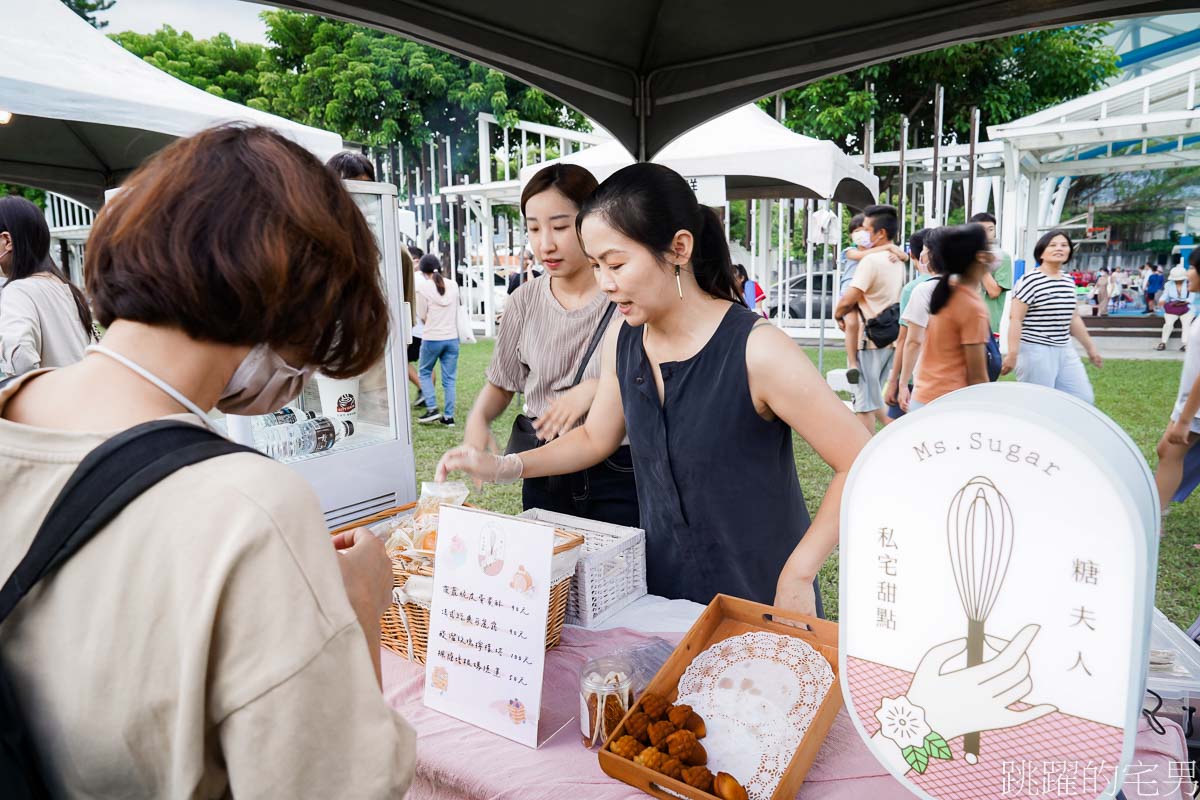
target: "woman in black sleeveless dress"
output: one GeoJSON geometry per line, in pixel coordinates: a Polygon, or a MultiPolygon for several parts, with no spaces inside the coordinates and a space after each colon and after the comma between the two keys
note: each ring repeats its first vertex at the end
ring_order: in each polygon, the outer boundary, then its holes
{"type": "Polygon", "coordinates": [[[500,457],[465,447],[448,452],[438,467],[438,480],[454,469],[493,483],[575,471],[603,461],[628,433],[647,544],[647,571],[651,593],[706,603],[718,592],[815,614],[820,612],[815,575],[837,542],[842,487],[851,464],[869,437],[792,340],[741,305],[721,224],[712,210],[699,205],[685,180],[665,166],[642,163],[622,169],[606,180],[583,206],[576,221],[585,250],[595,262],[601,288],[616,302],[627,323],[605,340],[599,389],[585,425],[534,452],[500,457]],[[792,447],[793,429],[836,471],[811,525],[798,482],[792,447]]]}

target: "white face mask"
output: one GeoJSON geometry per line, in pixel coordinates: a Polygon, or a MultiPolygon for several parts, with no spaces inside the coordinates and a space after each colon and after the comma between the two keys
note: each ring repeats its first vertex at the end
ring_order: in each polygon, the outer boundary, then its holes
{"type": "Polygon", "coordinates": [[[859,230],[851,233],[851,240],[860,248],[865,249],[869,247],[871,242],[871,236],[866,230],[859,230]]]}
{"type": "Polygon", "coordinates": [[[222,412],[249,416],[272,413],[300,394],[313,371],[310,367],[298,368],[291,366],[276,352],[265,344],[259,344],[250,351],[235,371],[222,393],[216,407],[222,412]]]}
{"type": "MultiPolygon", "coordinates": [[[[298,369],[291,366],[266,345],[259,345],[250,351],[235,371],[216,405],[222,412],[249,415],[267,414],[276,411],[299,394],[312,372],[311,368],[298,369]]],[[[207,412],[168,383],[125,356],[99,344],[88,346],[87,351],[100,353],[120,363],[147,380],[201,419],[214,432],[221,433],[208,418],[207,412]]]]}

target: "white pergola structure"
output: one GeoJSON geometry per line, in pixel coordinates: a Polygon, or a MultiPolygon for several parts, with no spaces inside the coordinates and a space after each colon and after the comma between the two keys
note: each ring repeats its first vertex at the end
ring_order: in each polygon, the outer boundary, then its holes
{"type": "Polygon", "coordinates": [[[988,127],[988,138],[1003,145],[1004,189],[1000,226],[1002,246],[1031,265],[1033,247],[1041,233],[1057,224],[1070,180],[1075,176],[1200,166],[1200,111],[1199,107],[1200,55],[1123,82],[1008,123],[988,127]]]}
{"type": "MultiPolygon", "coordinates": [[[[970,212],[991,210],[997,216],[1001,247],[1031,265],[1033,246],[1044,231],[1059,226],[1072,180],[1075,176],[1200,166],[1200,57],[1193,57],[1011,122],[987,127],[989,141],[976,144],[970,212]]],[[[922,204],[927,224],[941,224],[933,218],[935,159],[932,148],[871,154],[870,167],[901,167],[907,212],[922,204]]],[[[969,144],[942,144],[936,158],[937,189],[947,198],[954,183],[962,183],[965,197],[973,174],[969,144]]],[[[1086,225],[1061,226],[1084,229],[1086,225]]],[[[1074,239],[1087,241],[1086,234],[1074,239]]]]}

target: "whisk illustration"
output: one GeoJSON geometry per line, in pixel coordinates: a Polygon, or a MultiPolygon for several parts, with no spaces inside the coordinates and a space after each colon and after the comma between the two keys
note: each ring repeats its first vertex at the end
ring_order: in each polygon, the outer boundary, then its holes
{"type": "MultiPolygon", "coordinates": [[[[989,478],[978,476],[968,481],[955,495],[950,504],[946,525],[950,561],[960,599],[967,621],[967,667],[975,666],[983,662],[986,620],[991,612],[1007,573],[1012,551],[1013,524],[1011,507],[989,478]]],[[[979,731],[965,734],[963,744],[965,761],[970,764],[977,764],[980,744],[979,731]]]]}

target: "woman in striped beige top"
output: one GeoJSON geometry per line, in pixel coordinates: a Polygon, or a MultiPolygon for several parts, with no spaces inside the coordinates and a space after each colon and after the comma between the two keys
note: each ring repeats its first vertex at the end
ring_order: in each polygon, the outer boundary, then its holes
{"type": "MultiPolygon", "coordinates": [[[[554,440],[583,422],[595,398],[600,369],[599,347],[589,347],[609,325],[620,325],[620,319],[597,285],[592,265],[579,243],[574,223],[581,204],[599,184],[590,172],[576,165],[553,165],[538,172],[525,186],[520,200],[531,248],[546,272],[524,283],[509,297],[485,383],[468,418],[464,444],[477,449],[496,449],[490,424],[503,413],[516,393],[523,394],[523,414],[518,417],[508,449],[511,453],[524,448],[519,441],[536,446],[554,440]]],[[[526,479],[523,484],[523,508],[538,508],[629,526],[639,524],[638,500],[629,446],[625,445],[598,465],[567,475],[526,479]]]]}

